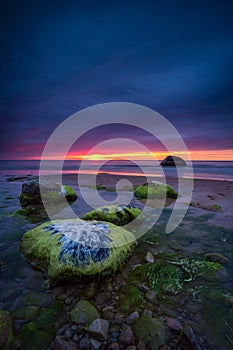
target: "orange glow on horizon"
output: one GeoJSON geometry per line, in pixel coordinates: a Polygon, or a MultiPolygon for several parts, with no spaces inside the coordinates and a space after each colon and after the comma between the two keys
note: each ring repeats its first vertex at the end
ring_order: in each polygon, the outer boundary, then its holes
{"type": "MultiPolygon", "coordinates": [[[[68,160],[91,160],[95,161],[102,160],[107,160],[105,161],[114,160],[126,159],[133,160],[151,160],[153,157],[158,160],[162,160],[169,155],[171,155],[168,151],[156,151],[151,153],[137,152],[116,153],[102,154],[101,153],[95,154],[77,154],[77,152],[69,152],[65,159],[68,160]]],[[[189,153],[192,161],[233,161],[233,149],[226,149],[222,150],[190,150],[189,153]]],[[[177,156],[183,157],[185,160],[187,153],[185,152],[174,152],[172,155],[177,156]]],[[[62,157],[58,154],[49,157],[45,159],[49,160],[60,160],[62,157]]],[[[40,157],[33,157],[31,158],[26,158],[29,160],[40,160],[40,157]]]]}

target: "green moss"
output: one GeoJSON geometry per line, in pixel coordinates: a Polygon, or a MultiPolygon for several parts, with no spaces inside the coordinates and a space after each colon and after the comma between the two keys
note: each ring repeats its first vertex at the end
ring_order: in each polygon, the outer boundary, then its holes
{"type": "Polygon", "coordinates": [[[118,293],[119,299],[118,304],[122,312],[124,312],[129,313],[134,311],[138,307],[143,308],[145,304],[145,300],[143,294],[139,289],[137,286],[132,285],[128,285],[120,289],[119,295],[118,293]]]}
{"type": "Polygon", "coordinates": [[[135,219],[140,215],[141,211],[139,208],[130,207],[124,206],[121,207],[117,205],[110,205],[112,206],[107,206],[99,208],[96,209],[86,214],[82,217],[83,220],[87,220],[91,221],[93,220],[110,222],[118,226],[122,226],[127,224],[135,219]]]}
{"type": "Polygon", "coordinates": [[[209,205],[208,209],[215,212],[221,212],[222,211],[222,207],[220,205],[214,204],[210,206],[209,205]]]}
{"type": "Polygon", "coordinates": [[[61,306],[59,302],[55,301],[51,307],[47,308],[41,309],[39,313],[32,323],[31,322],[24,326],[20,333],[20,335],[24,343],[24,350],[39,350],[46,349],[50,343],[54,338],[57,329],[59,325],[59,317],[61,313],[61,306]]]}
{"type": "Polygon", "coordinates": [[[40,207],[28,207],[16,211],[11,215],[16,216],[22,216],[28,219],[29,222],[33,223],[37,223],[47,219],[47,215],[44,210],[40,207]]]}
{"type": "MultiPolygon", "coordinates": [[[[109,243],[110,253],[109,257],[105,260],[101,262],[95,262],[91,261],[89,265],[86,265],[77,267],[68,256],[65,262],[61,262],[59,259],[59,254],[61,251],[62,243],[58,242],[62,234],[51,235],[49,231],[42,229],[50,224],[47,222],[25,233],[21,240],[20,249],[30,260],[47,270],[49,279],[56,281],[67,279],[72,279],[79,276],[101,274],[109,273],[111,271],[115,272],[125,261],[126,257],[132,250],[133,245],[134,247],[135,238],[132,233],[110,223],[108,225],[112,242],[109,243]]],[[[76,220],[70,219],[69,221],[78,223],[76,220]]],[[[53,221],[54,225],[58,221],[53,221]]]]}
{"type": "Polygon", "coordinates": [[[66,192],[66,198],[68,202],[72,202],[76,200],[78,196],[77,195],[74,189],[66,185],[63,186],[66,192]]]}
{"type": "Polygon", "coordinates": [[[80,300],[73,308],[71,311],[70,316],[72,322],[77,324],[82,323],[91,323],[91,322],[99,317],[99,315],[97,311],[93,305],[89,302],[85,300],[80,300]]]}
{"type": "Polygon", "coordinates": [[[0,349],[4,350],[8,350],[11,349],[11,344],[13,343],[14,339],[13,324],[11,316],[9,312],[5,310],[0,310],[0,349]]]}
{"type": "Polygon", "coordinates": [[[133,327],[134,332],[138,340],[143,340],[148,348],[152,350],[158,350],[166,341],[166,334],[165,329],[160,319],[150,317],[150,316],[145,315],[145,316],[140,317],[135,323],[133,327]]]}
{"type": "Polygon", "coordinates": [[[98,185],[94,186],[90,186],[89,188],[91,189],[100,191],[103,190],[110,192],[115,192],[115,189],[112,187],[108,187],[101,185],[98,185]]]}
{"type": "Polygon", "coordinates": [[[141,186],[137,186],[134,191],[134,194],[136,198],[140,200],[143,199],[169,198],[176,199],[177,197],[177,192],[170,186],[166,184],[161,183],[158,183],[154,184],[148,184],[141,186]]]}

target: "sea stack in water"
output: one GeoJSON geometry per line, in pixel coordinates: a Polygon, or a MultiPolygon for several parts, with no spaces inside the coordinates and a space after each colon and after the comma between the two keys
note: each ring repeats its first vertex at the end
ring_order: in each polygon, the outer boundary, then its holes
{"type": "Polygon", "coordinates": [[[68,219],[66,220],[58,220],[45,223],[25,233],[22,238],[20,248],[24,255],[35,264],[47,270],[49,278],[54,281],[66,279],[72,279],[78,276],[91,276],[102,273],[113,272],[124,263],[127,256],[131,251],[135,243],[135,238],[132,233],[111,223],[97,221],[89,222],[78,219],[68,219]]]}
{"type": "Polygon", "coordinates": [[[169,167],[182,166],[186,166],[186,162],[181,158],[176,156],[169,156],[165,158],[160,164],[162,166],[169,167]]]}
{"type": "Polygon", "coordinates": [[[77,196],[74,190],[68,186],[65,185],[63,186],[59,184],[52,184],[48,183],[40,184],[38,180],[33,180],[25,182],[22,186],[22,190],[20,196],[20,201],[23,206],[33,204],[41,204],[42,202],[40,189],[42,189],[44,194],[44,198],[47,202],[51,203],[55,203],[59,202],[62,197],[66,198],[68,202],[72,202],[76,200],[77,196]]]}

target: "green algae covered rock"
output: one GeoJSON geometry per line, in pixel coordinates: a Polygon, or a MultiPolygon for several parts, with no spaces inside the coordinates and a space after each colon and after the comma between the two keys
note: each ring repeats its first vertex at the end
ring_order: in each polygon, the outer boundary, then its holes
{"type": "Polygon", "coordinates": [[[134,193],[135,197],[140,200],[145,199],[169,198],[176,199],[177,197],[177,192],[170,186],[157,181],[155,181],[149,184],[146,184],[139,186],[136,187],[134,193]]]}
{"type": "Polygon", "coordinates": [[[9,312],[5,310],[0,310],[0,349],[5,350],[7,350],[11,348],[11,345],[14,339],[13,324],[11,316],[9,312]]]}
{"type": "Polygon", "coordinates": [[[124,263],[127,256],[132,250],[135,243],[135,238],[132,233],[111,223],[101,222],[89,222],[78,219],[68,219],[66,220],[57,220],[50,222],[46,222],[39,226],[25,233],[22,238],[20,248],[25,256],[34,263],[47,270],[49,279],[55,281],[66,279],[70,279],[79,276],[92,276],[98,274],[114,271],[124,263]]]}
{"type": "Polygon", "coordinates": [[[166,341],[166,336],[165,327],[162,323],[159,318],[153,318],[147,315],[145,315],[136,320],[136,321],[133,327],[134,332],[138,340],[143,340],[148,348],[152,350],[158,350],[166,341]]]}
{"type": "Polygon", "coordinates": [[[140,215],[141,211],[139,208],[134,207],[130,205],[110,205],[112,206],[107,206],[96,209],[86,214],[82,217],[82,219],[87,220],[94,220],[110,222],[118,226],[122,226],[127,224],[135,219],[140,215]]]}
{"type": "Polygon", "coordinates": [[[70,316],[72,322],[78,324],[82,323],[84,324],[88,323],[88,324],[99,317],[99,315],[96,309],[91,303],[86,300],[80,300],[73,308],[71,311],[70,316]]]}
{"type": "Polygon", "coordinates": [[[50,184],[46,183],[40,184],[38,180],[33,180],[25,182],[22,186],[22,190],[20,196],[20,201],[23,206],[34,204],[42,204],[41,194],[40,190],[42,190],[44,195],[43,198],[47,203],[54,203],[58,202],[62,197],[66,197],[68,202],[72,202],[76,200],[77,196],[76,192],[70,187],[65,185],[55,184],[50,184]]]}

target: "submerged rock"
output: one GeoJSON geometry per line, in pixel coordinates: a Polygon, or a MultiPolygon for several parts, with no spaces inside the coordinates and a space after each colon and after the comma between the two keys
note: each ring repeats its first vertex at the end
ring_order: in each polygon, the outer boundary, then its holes
{"type": "Polygon", "coordinates": [[[20,201],[23,206],[33,204],[42,204],[42,201],[40,189],[42,189],[44,196],[44,200],[49,203],[54,203],[58,202],[62,197],[66,197],[68,202],[72,202],[76,200],[77,196],[74,190],[70,187],[65,185],[63,186],[59,184],[39,184],[39,180],[32,180],[25,182],[22,186],[22,190],[20,196],[20,201]]]}
{"type": "Polygon", "coordinates": [[[0,349],[5,350],[10,349],[10,345],[11,345],[14,339],[13,324],[11,316],[9,312],[5,310],[0,310],[0,349]]]}
{"type": "Polygon", "coordinates": [[[165,327],[163,323],[161,322],[159,318],[154,318],[147,315],[143,316],[138,319],[133,327],[134,332],[138,340],[143,340],[147,347],[152,350],[157,350],[164,344],[166,340],[166,336],[165,327]]]}
{"type": "Polygon", "coordinates": [[[88,331],[91,335],[99,339],[107,339],[108,335],[109,323],[107,320],[103,319],[95,319],[90,325],[88,331]]]}
{"type": "Polygon", "coordinates": [[[221,264],[225,264],[229,263],[228,257],[227,259],[224,255],[223,255],[220,253],[208,253],[206,254],[205,255],[205,259],[211,262],[216,262],[221,264]]]}
{"type": "Polygon", "coordinates": [[[56,220],[52,222],[47,222],[25,233],[22,238],[20,248],[25,256],[38,265],[48,271],[48,277],[52,280],[57,281],[72,278],[76,276],[92,275],[114,271],[123,264],[129,252],[130,253],[135,242],[135,238],[132,233],[122,228],[116,226],[110,223],[102,222],[88,222],[77,219],[68,219],[66,220],[56,220]]]}
{"type": "Polygon", "coordinates": [[[170,186],[166,184],[157,181],[152,183],[139,186],[137,186],[134,192],[135,197],[140,200],[143,199],[151,199],[168,198],[172,198],[176,199],[177,197],[177,192],[170,186]]]}
{"type": "Polygon", "coordinates": [[[127,224],[135,219],[140,215],[141,211],[140,209],[130,205],[109,205],[111,206],[107,206],[96,209],[86,214],[82,217],[82,219],[87,220],[96,220],[110,222],[118,226],[122,226],[127,224]]]}
{"type": "Polygon", "coordinates": [[[80,300],[73,308],[71,311],[70,316],[72,322],[76,324],[77,324],[84,323],[82,324],[90,323],[94,320],[99,316],[98,312],[94,306],[89,302],[85,300],[80,300]]]}
{"type": "Polygon", "coordinates": [[[186,162],[181,158],[176,156],[168,156],[159,164],[162,166],[174,166],[172,167],[179,166],[186,166],[186,162]]]}

